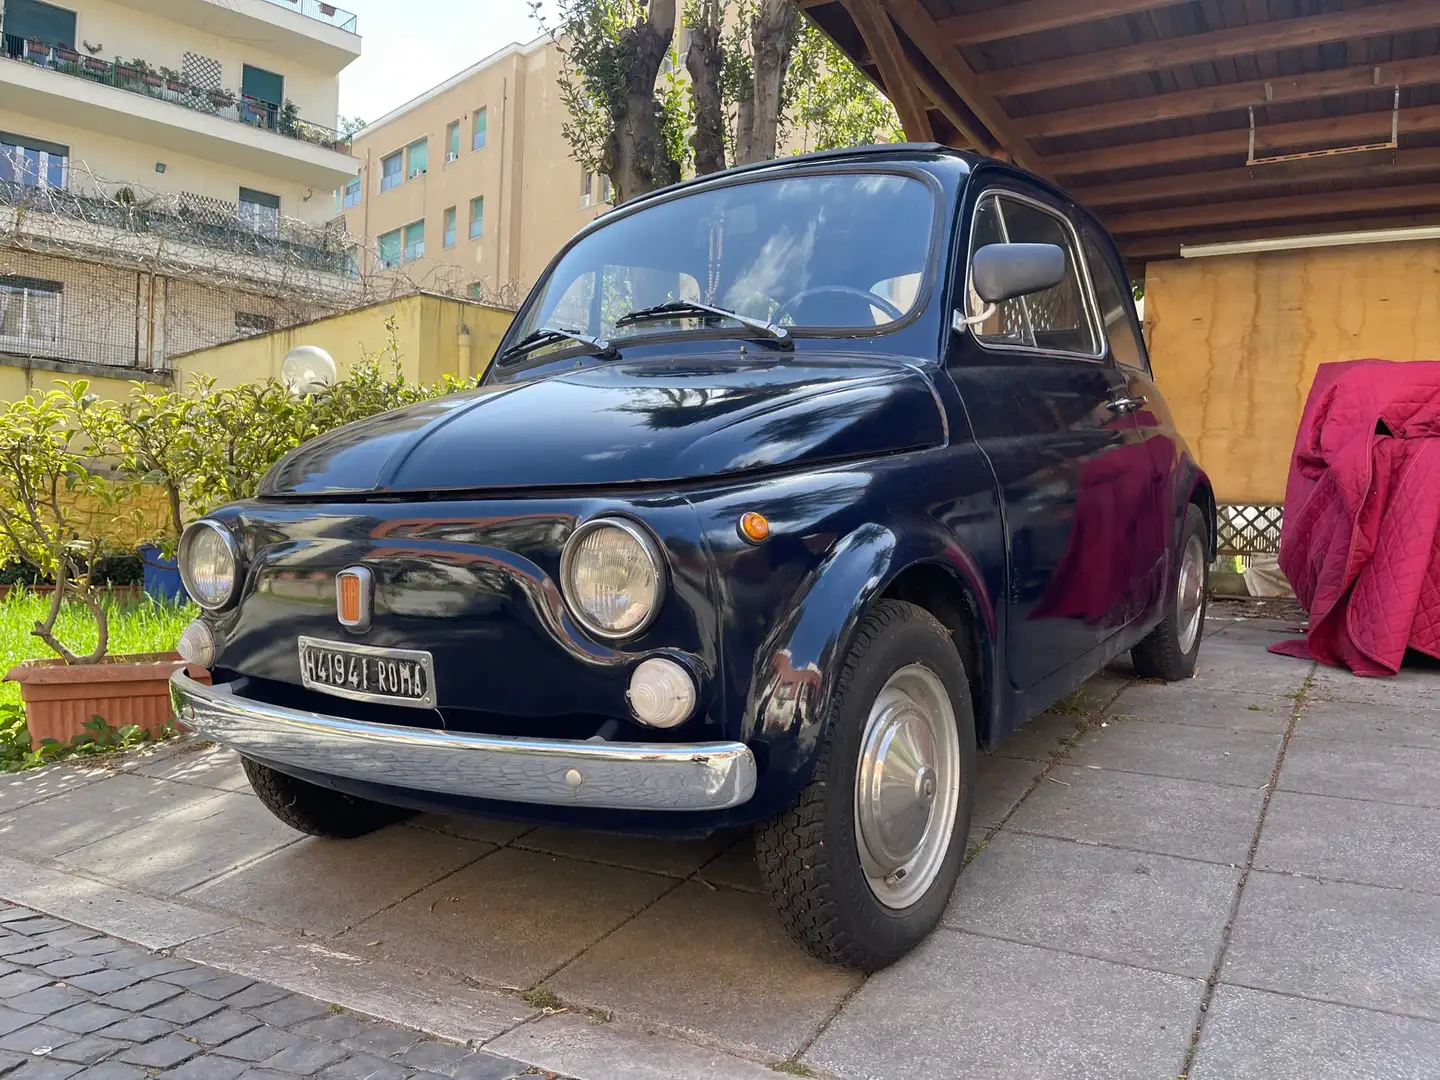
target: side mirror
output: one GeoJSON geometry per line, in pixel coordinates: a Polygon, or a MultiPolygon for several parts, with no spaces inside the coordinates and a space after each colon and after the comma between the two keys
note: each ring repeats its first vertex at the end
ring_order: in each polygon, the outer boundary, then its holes
{"type": "Polygon", "coordinates": [[[1001,243],[984,246],[974,254],[971,275],[971,280],[976,293],[987,304],[995,305],[1010,299],[1043,291],[1060,284],[1066,276],[1067,262],[1064,250],[1059,245],[1027,243],[1001,243]]]}

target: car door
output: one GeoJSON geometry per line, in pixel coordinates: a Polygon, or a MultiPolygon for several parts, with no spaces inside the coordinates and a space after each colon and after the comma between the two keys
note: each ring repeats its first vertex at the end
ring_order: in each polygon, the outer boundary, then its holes
{"type": "Polygon", "coordinates": [[[1133,617],[1136,568],[1125,538],[1138,487],[1147,486],[1152,474],[1131,411],[1129,378],[1109,357],[1095,311],[1078,233],[1064,206],[1044,192],[1008,178],[1000,187],[981,187],[973,200],[961,295],[956,298],[956,329],[946,365],[964,403],[973,433],[997,477],[1003,507],[1009,572],[1005,653],[1011,681],[1021,689],[1031,686],[1101,645],[1133,617]],[[1059,244],[1066,252],[1068,272],[1062,283],[1044,292],[1007,301],[989,310],[969,286],[969,264],[979,247],[1002,242],[1059,244]]]}

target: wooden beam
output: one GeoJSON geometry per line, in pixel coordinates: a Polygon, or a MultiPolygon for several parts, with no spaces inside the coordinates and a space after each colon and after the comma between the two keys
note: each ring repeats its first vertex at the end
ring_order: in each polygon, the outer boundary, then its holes
{"type": "Polygon", "coordinates": [[[882,0],[895,22],[918,51],[949,84],[986,128],[992,139],[1005,149],[1016,163],[1042,176],[1048,176],[1047,171],[1031,144],[1016,128],[1012,119],[996,101],[981,90],[979,77],[957,50],[942,41],[936,22],[919,0],[882,0]]]}
{"type": "Polygon", "coordinates": [[[1247,200],[1227,200],[1196,206],[1108,215],[1104,220],[1109,230],[1116,234],[1164,232],[1207,226],[1279,221],[1297,218],[1412,207],[1433,212],[1440,203],[1440,184],[1414,184],[1307,195],[1247,200]]]}
{"type": "Polygon", "coordinates": [[[1262,239],[1317,235],[1342,232],[1395,229],[1440,224],[1440,211],[1432,212],[1376,216],[1369,214],[1359,218],[1314,222],[1297,222],[1271,226],[1248,226],[1242,229],[1222,230],[1208,229],[1157,236],[1120,239],[1117,243],[1126,262],[1179,257],[1181,245],[1235,242],[1262,239]]]}
{"type": "MultiPolygon", "coordinates": [[[[1205,171],[1188,171],[1178,175],[1103,184],[1071,191],[1078,202],[1093,208],[1130,205],[1203,195],[1247,196],[1251,192],[1279,186],[1291,187],[1310,182],[1310,178],[1293,175],[1252,176],[1250,168],[1243,167],[1205,171]]],[[[1393,164],[1384,165],[1368,164],[1356,166],[1352,169],[1337,168],[1315,173],[1313,181],[1362,176],[1384,183],[1388,177],[1433,172],[1440,179],[1440,147],[1398,150],[1393,164]]]]}
{"type": "Polygon", "coordinates": [[[944,39],[960,44],[973,44],[1075,25],[1110,17],[1126,15],[1175,4],[1182,0],[1089,0],[1083,3],[1072,0],[1027,0],[968,15],[957,16],[939,20],[938,25],[944,39]]]}
{"type": "MultiPolygon", "coordinates": [[[[928,63],[923,66],[912,62],[910,66],[915,79],[920,88],[933,105],[954,127],[966,144],[965,148],[972,148],[981,153],[992,155],[999,149],[994,141],[966,104],[945,81],[930,70],[928,63]]],[[[908,54],[910,50],[903,41],[901,46],[908,54]]]]}
{"type": "Polygon", "coordinates": [[[1138,98],[1016,119],[1017,127],[1031,139],[1132,126],[1276,103],[1307,100],[1380,88],[1440,83],[1440,57],[1432,56],[1380,64],[1367,64],[1295,76],[1279,77],[1138,98]]]}
{"type": "Polygon", "coordinates": [[[1007,96],[1109,79],[1117,76],[1165,70],[1189,64],[1251,55],[1265,51],[1415,31],[1440,26],[1440,0],[1392,0],[1343,12],[1271,21],[1200,34],[1182,36],[1029,64],[981,75],[980,89],[992,96],[1007,96]]]}
{"type": "MultiPolygon", "coordinates": [[[[1090,174],[1139,166],[1213,158],[1231,158],[1235,164],[1244,164],[1248,157],[1249,127],[1160,140],[1133,142],[1105,148],[1051,156],[1044,159],[1050,171],[1062,175],[1090,174]]],[[[1384,143],[1390,138],[1392,113],[1388,110],[1257,127],[1257,153],[1264,155],[1280,149],[1323,144],[1337,147],[1362,142],[1384,143]]],[[[1400,134],[1440,130],[1440,104],[1400,110],[1399,118],[1400,134]]]]}
{"type": "Polygon", "coordinates": [[[935,138],[928,114],[914,81],[910,67],[906,62],[895,28],[887,14],[872,0],[841,0],[875,61],[888,97],[896,108],[907,138],[914,142],[930,142],[935,138]]]}

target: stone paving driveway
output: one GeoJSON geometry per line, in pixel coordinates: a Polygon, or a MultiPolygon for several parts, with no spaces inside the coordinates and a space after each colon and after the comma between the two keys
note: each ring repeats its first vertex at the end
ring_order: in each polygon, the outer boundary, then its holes
{"type": "Polygon", "coordinates": [[[766,908],[745,836],[675,844],[428,816],[348,843],[298,838],[258,806],[231,755],[211,747],[122,762],[114,773],[56,767],[0,782],[0,895],[196,960],[290,987],[371,1012],[572,1076],[764,1077],[766,1065],[841,1077],[1071,1077],[1221,1080],[1276,1077],[1435,1078],[1440,1068],[1440,669],[1408,671],[1395,680],[1363,680],[1266,653],[1285,626],[1251,620],[1213,623],[1196,679],[1173,687],[1133,682],[1119,666],[1095,679],[1064,708],[1038,718],[982,763],[972,858],[940,931],[903,963],[868,979],[814,962],[789,945],[766,908]],[[112,926],[120,910],[146,933],[112,926]]]}

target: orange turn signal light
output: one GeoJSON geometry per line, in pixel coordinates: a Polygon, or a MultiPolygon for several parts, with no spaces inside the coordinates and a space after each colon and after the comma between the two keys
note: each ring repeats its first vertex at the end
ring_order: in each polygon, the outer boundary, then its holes
{"type": "Polygon", "coordinates": [[[767,539],[770,534],[770,525],[765,516],[757,512],[747,512],[739,519],[739,531],[744,538],[753,543],[760,543],[767,539]]]}

